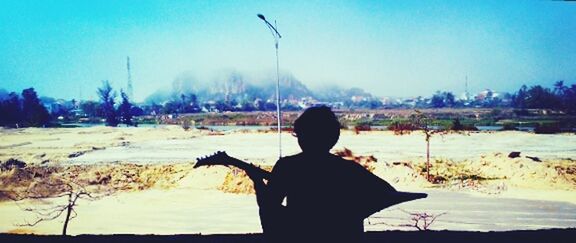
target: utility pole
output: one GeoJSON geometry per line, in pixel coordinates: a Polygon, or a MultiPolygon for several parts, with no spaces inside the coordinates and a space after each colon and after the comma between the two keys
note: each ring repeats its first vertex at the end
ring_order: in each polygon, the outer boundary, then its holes
{"type": "MultiPolygon", "coordinates": [[[[282,156],[282,149],[281,128],[282,118],[280,106],[280,88],[279,65],[279,58],[278,54],[279,40],[281,36],[276,27],[270,24],[262,14],[257,14],[258,18],[264,21],[273,36],[275,41],[276,61],[277,80],[276,89],[276,96],[277,118],[277,129],[278,133],[279,151],[279,158],[283,157],[282,156]]],[[[276,26],[276,22],[274,20],[275,24],[276,26]]]]}

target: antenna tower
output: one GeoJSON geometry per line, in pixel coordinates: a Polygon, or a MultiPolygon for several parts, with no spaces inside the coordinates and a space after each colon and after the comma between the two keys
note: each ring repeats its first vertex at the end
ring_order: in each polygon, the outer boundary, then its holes
{"type": "Polygon", "coordinates": [[[468,78],[466,74],[465,81],[465,95],[467,100],[471,98],[469,96],[468,85],[468,78]]]}
{"type": "Polygon", "coordinates": [[[133,87],[131,75],[130,59],[128,55],[127,58],[127,73],[128,77],[127,84],[127,94],[130,100],[131,99],[132,101],[133,97],[133,87]]]}

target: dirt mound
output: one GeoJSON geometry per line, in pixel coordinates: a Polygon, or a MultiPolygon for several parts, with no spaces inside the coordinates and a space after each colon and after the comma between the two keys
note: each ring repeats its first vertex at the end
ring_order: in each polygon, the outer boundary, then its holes
{"type": "MultiPolygon", "coordinates": [[[[495,153],[490,155],[484,155],[479,158],[474,160],[456,161],[444,159],[437,159],[431,163],[430,173],[433,178],[433,183],[459,189],[471,189],[491,193],[498,193],[506,190],[510,187],[530,189],[559,190],[565,190],[572,191],[576,190],[576,161],[568,159],[562,160],[546,160],[539,162],[529,158],[523,157],[511,158],[501,153],[495,153]]],[[[416,170],[422,173],[425,171],[425,163],[417,163],[416,170]]]]}
{"type": "MultiPolygon", "coordinates": [[[[243,194],[255,194],[255,192],[252,181],[247,175],[244,171],[236,168],[232,168],[227,174],[222,185],[217,188],[220,190],[228,193],[243,194]]],[[[268,171],[272,171],[272,166],[262,166],[261,168],[268,171]]]]}
{"type": "Polygon", "coordinates": [[[123,191],[140,190],[151,188],[170,188],[176,186],[178,182],[190,172],[193,164],[146,165],[126,164],[107,164],[105,165],[81,165],[59,166],[29,166],[21,168],[16,167],[9,170],[2,171],[0,174],[0,201],[18,197],[33,193],[42,197],[46,197],[56,195],[66,190],[60,186],[70,182],[88,188],[92,191],[115,190],[123,191]]]}

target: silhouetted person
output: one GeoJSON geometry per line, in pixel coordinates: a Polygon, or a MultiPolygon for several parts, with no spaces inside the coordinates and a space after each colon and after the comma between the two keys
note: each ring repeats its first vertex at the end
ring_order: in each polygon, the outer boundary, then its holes
{"type": "Polygon", "coordinates": [[[363,220],[368,216],[389,206],[405,201],[425,197],[425,194],[414,194],[397,192],[390,184],[373,174],[357,163],[328,153],[337,142],[340,134],[340,125],[334,113],[326,106],[308,108],[294,123],[294,133],[302,150],[299,154],[282,158],[276,163],[267,184],[260,178],[250,177],[254,180],[260,212],[261,222],[267,242],[362,242],[364,233],[363,220]]]}

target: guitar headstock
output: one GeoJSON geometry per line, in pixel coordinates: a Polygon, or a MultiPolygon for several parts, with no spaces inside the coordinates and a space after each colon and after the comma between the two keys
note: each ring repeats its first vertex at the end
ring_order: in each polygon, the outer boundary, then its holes
{"type": "Polygon", "coordinates": [[[212,155],[204,157],[198,158],[196,163],[193,168],[196,168],[202,166],[221,165],[228,166],[232,165],[232,158],[225,153],[227,152],[222,151],[218,151],[212,155]]]}

